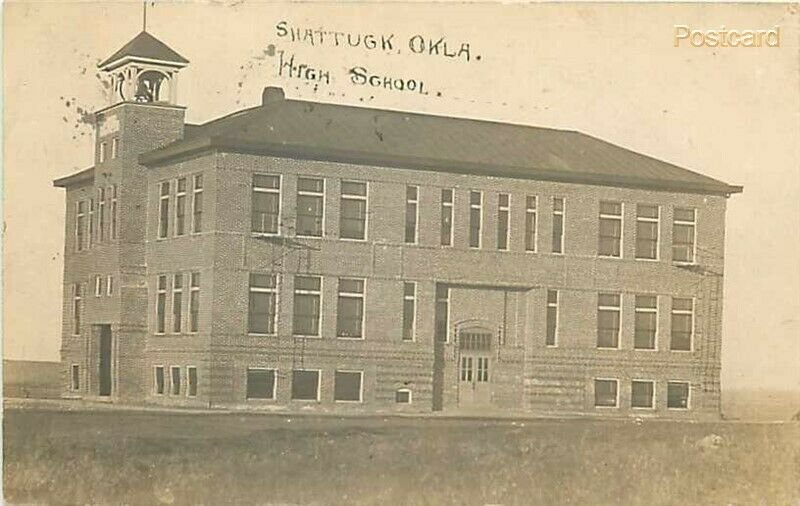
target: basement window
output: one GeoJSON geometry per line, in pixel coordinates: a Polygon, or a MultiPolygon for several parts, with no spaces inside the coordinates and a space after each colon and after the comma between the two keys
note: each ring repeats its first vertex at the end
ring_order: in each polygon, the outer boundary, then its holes
{"type": "Polygon", "coordinates": [[[688,409],[689,407],[690,386],[688,382],[683,382],[669,381],[667,387],[667,407],[670,409],[688,409]]]}
{"type": "Polygon", "coordinates": [[[255,399],[274,400],[276,397],[276,371],[273,369],[249,368],[247,370],[246,399],[255,399]]]}
{"type": "Polygon", "coordinates": [[[172,366],[171,369],[171,388],[170,393],[173,395],[180,395],[181,389],[181,370],[180,366],[172,366]]]}
{"type": "Polygon", "coordinates": [[[165,372],[163,366],[154,366],[154,390],[155,394],[159,395],[163,395],[165,392],[165,372]]]}
{"type": "Polygon", "coordinates": [[[399,404],[412,404],[412,391],[406,388],[402,388],[395,391],[395,402],[399,404]]]}
{"type": "Polygon", "coordinates": [[[198,381],[197,368],[194,366],[187,366],[187,396],[192,397],[196,397],[198,388],[198,381]]]}
{"type": "Polygon", "coordinates": [[[654,394],[655,390],[653,381],[639,380],[633,380],[631,383],[631,407],[636,408],[654,408],[654,394]]]}
{"type": "Polygon", "coordinates": [[[362,402],[362,387],[363,371],[335,371],[334,384],[334,400],[340,402],[362,402]]]}
{"type": "Polygon", "coordinates": [[[293,400],[302,400],[319,401],[319,396],[320,370],[294,370],[292,377],[292,385],[291,392],[293,400]]]}
{"type": "Polygon", "coordinates": [[[71,390],[76,391],[80,390],[80,366],[77,364],[72,364],[71,369],[71,390]]]}

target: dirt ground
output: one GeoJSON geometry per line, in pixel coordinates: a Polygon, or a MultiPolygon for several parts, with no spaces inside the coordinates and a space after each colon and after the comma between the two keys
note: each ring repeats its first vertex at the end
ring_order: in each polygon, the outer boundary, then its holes
{"type": "Polygon", "coordinates": [[[253,414],[162,413],[127,411],[66,411],[7,408],[4,417],[4,484],[6,502],[14,504],[158,504],[446,505],[800,505],[800,424],[693,423],[578,420],[493,421],[462,419],[305,416],[253,414]]]}

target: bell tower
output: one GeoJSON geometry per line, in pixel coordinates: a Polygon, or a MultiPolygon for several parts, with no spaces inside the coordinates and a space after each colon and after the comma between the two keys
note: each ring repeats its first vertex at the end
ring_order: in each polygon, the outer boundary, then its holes
{"type": "Polygon", "coordinates": [[[100,69],[110,75],[113,93],[110,106],[121,102],[154,103],[177,105],[177,79],[179,71],[190,63],[186,59],[149,33],[143,30],[128,43],[99,65],[100,69]]]}

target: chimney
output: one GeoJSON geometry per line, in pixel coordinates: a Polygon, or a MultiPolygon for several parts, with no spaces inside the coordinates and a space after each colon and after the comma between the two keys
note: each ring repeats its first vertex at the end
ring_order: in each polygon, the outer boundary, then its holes
{"type": "Polygon", "coordinates": [[[266,105],[270,103],[281,101],[285,99],[285,95],[283,89],[279,87],[268,86],[263,89],[262,96],[262,105],[266,105]]]}

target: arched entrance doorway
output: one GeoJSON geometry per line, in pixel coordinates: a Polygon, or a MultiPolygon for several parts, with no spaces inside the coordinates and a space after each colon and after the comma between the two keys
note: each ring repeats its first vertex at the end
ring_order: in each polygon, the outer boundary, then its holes
{"type": "Polygon", "coordinates": [[[486,328],[472,326],[458,330],[458,377],[459,407],[471,407],[486,406],[491,404],[491,383],[493,363],[491,355],[493,333],[486,328]]]}

